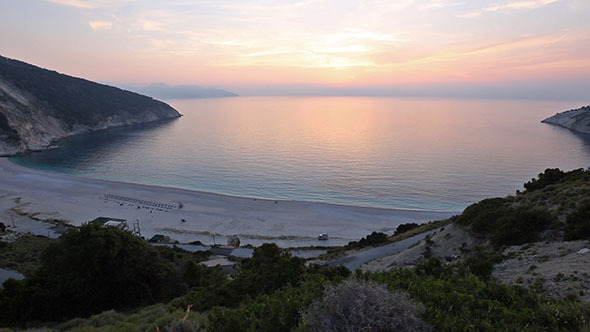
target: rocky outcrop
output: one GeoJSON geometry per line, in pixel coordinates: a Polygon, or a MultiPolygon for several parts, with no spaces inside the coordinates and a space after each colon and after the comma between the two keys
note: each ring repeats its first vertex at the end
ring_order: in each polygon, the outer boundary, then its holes
{"type": "Polygon", "coordinates": [[[30,151],[50,148],[55,140],[72,135],[115,127],[138,124],[180,117],[179,113],[167,104],[139,94],[61,74],[0,56],[0,156],[7,156],[30,151]]]}
{"type": "Polygon", "coordinates": [[[560,126],[577,132],[586,134],[590,134],[590,106],[585,106],[578,109],[569,110],[564,112],[558,113],[552,116],[541,121],[541,122],[560,126]]]}

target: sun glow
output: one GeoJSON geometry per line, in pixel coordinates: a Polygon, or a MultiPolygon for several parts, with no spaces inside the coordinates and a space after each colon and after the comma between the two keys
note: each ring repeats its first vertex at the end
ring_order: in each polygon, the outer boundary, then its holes
{"type": "Polygon", "coordinates": [[[232,85],[239,84],[304,84],[370,85],[451,82],[508,82],[516,80],[552,80],[590,77],[590,24],[586,18],[590,11],[590,3],[582,0],[532,0],[478,1],[424,0],[384,1],[285,0],[270,2],[259,0],[240,1],[220,0],[163,2],[152,0],[36,0],[27,8],[20,2],[10,1],[0,6],[11,6],[0,13],[5,32],[0,37],[5,54],[65,72],[97,80],[133,83],[166,82],[172,84],[232,85]],[[18,17],[25,17],[31,8],[38,8],[49,13],[25,28],[18,17]],[[23,38],[36,47],[22,47],[23,38]]]}

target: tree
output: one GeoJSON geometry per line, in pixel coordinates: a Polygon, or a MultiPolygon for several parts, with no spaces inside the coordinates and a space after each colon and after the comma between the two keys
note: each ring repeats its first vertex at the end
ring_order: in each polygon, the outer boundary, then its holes
{"type": "Polygon", "coordinates": [[[244,259],[238,264],[236,273],[234,277],[233,287],[237,290],[239,294],[254,296],[261,293],[270,294],[276,290],[288,284],[295,286],[301,281],[306,269],[304,264],[305,260],[297,257],[292,257],[290,253],[280,248],[275,244],[266,243],[254,250],[253,257],[244,259]]]}
{"type": "Polygon", "coordinates": [[[41,259],[41,266],[30,278],[11,284],[0,293],[0,312],[17,308],[14,316],[0,317],[0,321],[7,323],[22,323],[30,320],[43,321],[61,321],[68,318],[87,315],[109,309],[122,309],[169,299],[185,290],[186,286],[182,281],[182,272],[161,257],[158,250],[127,232],[92,224],[88,224],[76,229],[69,230],[57,241],[49,245],[44,252],[41,259]]]}

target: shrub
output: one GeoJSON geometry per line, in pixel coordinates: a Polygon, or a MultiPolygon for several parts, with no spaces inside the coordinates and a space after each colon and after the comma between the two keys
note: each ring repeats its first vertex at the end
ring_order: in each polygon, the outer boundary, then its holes
{"type": "Polygon", "coordinates": [[[171,321],[167,326],[162,329],[163,332],[199,332],[203,331],[199,322],[198,321],[188,320],[174,319],[176,320],[171,321]]]}
{"type": "Polygon", "coordinates": [[[528,182],[523,185],[525,189],[530,192],[541,189],[549,185],[554,184],[563,178],[567,173],[565,173],[558,168],[552,169],[547,168],[543,173],[538,174],[538,179],[533,178],[528,182]]]}
{"type": "Polygon", "coordinates": [[[535,209],[527,207],[510,207],[506,198],[493,198],[483,200],[468,207],[457,219],[457,223],[470,227],[472,231],[488,236],[494,245],[498,246],[507,245],[516,245],[536,241],[540,232],[548,228],[555,219],[548,210],[540,208],[535,209]]]}
{"type": "Polygon", "coordinates": [[[567,216],[566,221],[566,225],[564,235],[564,240],[568,241],[575,240],[583,239],[590,240],[590,201],[581,206],[573,213],[567,216]]]}
{"type": "Polygon", "coordinates": [[[389,289],[405,291],[425,306],[425,319],[435,331],[578,331],[590,321],[590,305],[584,303],[552,300],[540,297],[534,290],[529,290],[519,286],[510,286],[501,284],[493,280],[485,281],[470,273],[461,272],[462,267],[444,264],[437,259],[431,259],[413,269],[401,269],[378,273],[370,272],[359,274],[358,278],[387,284],[389,289]]]}
{"type": "Polygon", "coordinates": [[[534,242],[538,240],[538,234],[552,224],[554,219],[548,211],[544,209],[531,209],[521,207],[508,210],[505,215],[501,217],[494,223],[494,227],[490,234],[490,238],[493,244],[497,246],[508,245],[518,245],[530,242],[534,242]]]}
{"type": "MultiPolygon", "coordinates": [[[[166,252],[153,247],[129,233],[112,228],[106,228],[93,224],[88,224],[76,229],[69,230],[58,240],[50,244],[43,252],[39,268],[27,279],[10,283],[0,290],[0,311],[6,315],[0,315],[0,323],[5,325],[22,324],[31,321],[59,321],[78,316],[84,316],[110,309],[124,309],[171,299],[186,291],[188,285],[183,282],[183,269],[174,264],[175,257],[163,258],[161,254],[166,252]]],[[[199,280],[195,275],[206,271],[199,270],[192,273],[189,281],[199,280]]]]}
{"type": "Polygon", "coordinates": [[[375,231],[363,238],[358,241],[352,241],[347,244],[346,249],[358,249],[370,246],[374,246],[388,242],[388,237],[386,233],[380,232],[375,232],[375,231]]]}
{"type": "Polygon", "coordinates": [[[333,332],[362,331],[429,331],[429,327],[420,317],[423,311],[422,306],[411,300],[404,292],[389,292],[384,285],[349,280],[339,285],[328,287],[322,297],[313,302],[303,315],[302,326],[303,331],[333,332]]]}
{"type": "Polygon", "coordinates": [[[292,257],[289,252],[280,248],[275,244],[266,243],[255,249],[252,258],[243,259],[237,266],[237,271],[234,275],[232,287],[237,290],[238,294],[255,296],[261,293],[270,294],[276,290],[288,284],[297,285],[301,280],[306,269],[304,259],[297,257],[292,257]]]}
{"type": "Polygon", "coordinates": [[[246,300],[237,308],[228,308],[216,307],[211,310],[206,321],[206,330],[219,332],[242,331],[272,332],[279,331],[288,331],[294,329],[299,323],[301,312],[312,303],[313,300],[320,296],[327,281],[322,275],[308,275],[300,285],[295,287],[289,285],[275,292],[271,295],[261,294],[253,300],[246,300]]]}
{"type": "Polygon", "coordinates": [[[474,232],[481,233],[489,233],[493,228],[495,221],[501,217],[507,214],[508,207],[507,205],[508,201],[504,198],[491,198],[489,199],[485,199],[477,203],[471,205],[464,210],[462,214],[457,217],[456,222],[459,224],[471,227],[474,232]]]}
{"type": "Polygon", "coordinates": [[[395,232],[394,235],[396,235],[404,233],[416,228],[420,226],[416,223],[404,223],[406,224],[402,224],[397,227],[395,232]]]}

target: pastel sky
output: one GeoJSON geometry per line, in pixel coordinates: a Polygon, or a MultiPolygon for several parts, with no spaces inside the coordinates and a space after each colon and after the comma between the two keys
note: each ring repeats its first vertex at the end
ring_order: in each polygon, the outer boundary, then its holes
{"type": "Polygon", "coordinates": [[[546,89],[563,89],[565,93],[574,87],[587,96],[590,91],[584,87],[590,80],[590,0],[584,0],[309,0],[168,0],[0,0],[0,54],[73,75],[103,82],[142,84],[156,82],[218,86],[254,94],[266,88],[285,91],[318,87],[325,89],[342,88],[350,92],[392,87],[406,89],[483,86],[542,86],[546,89]]]}

